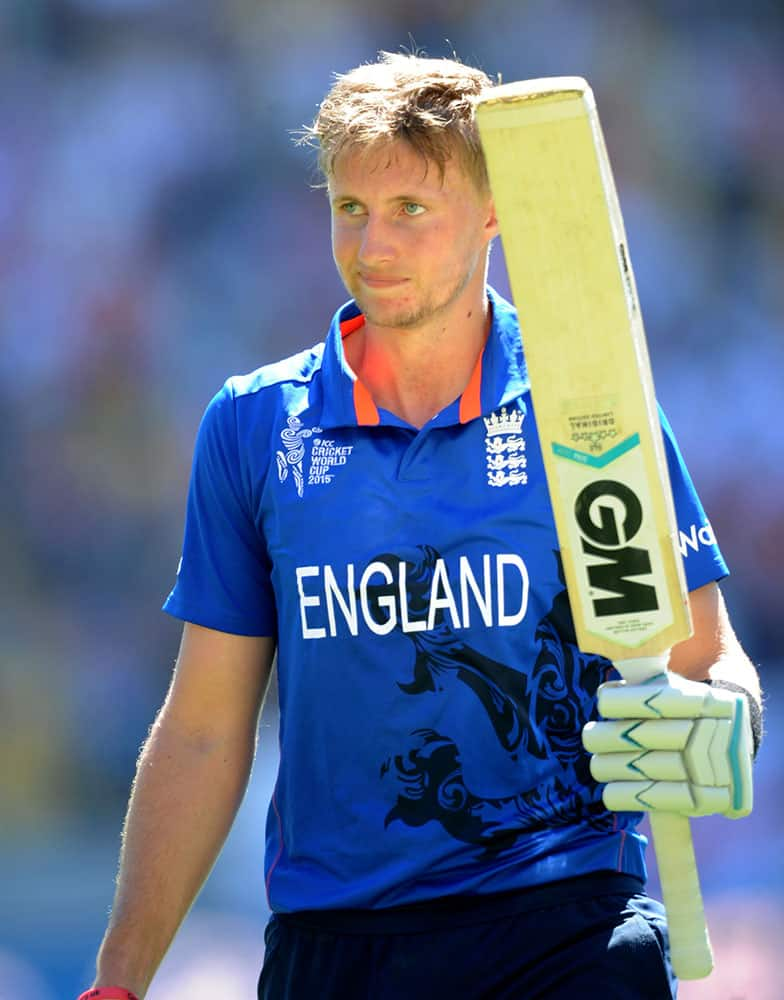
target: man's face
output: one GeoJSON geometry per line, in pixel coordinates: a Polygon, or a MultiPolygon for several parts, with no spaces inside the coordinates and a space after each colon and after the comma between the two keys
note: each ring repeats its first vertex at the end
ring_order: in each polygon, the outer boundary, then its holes
{"type": "Polygon", "coordinates": [[[371,325],[414,330],[459,305],[462,295],[473,304],[473,296],[484,289],[487,244],[498,231],[490,193],[481,194],[454,158],[448,162],[442,178],[436,165],[427,163],[406,141],[398,140],[375,150],[348,149],[337,157],[328,186],[332,213],[332,251],[341,279],[371,325]]]}

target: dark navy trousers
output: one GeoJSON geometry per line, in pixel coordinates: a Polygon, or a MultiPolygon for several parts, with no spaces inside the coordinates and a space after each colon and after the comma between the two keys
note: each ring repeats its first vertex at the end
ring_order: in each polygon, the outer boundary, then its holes
{"type": "Polygon", "coordinates": [[[607,1000],[672,1000],[678,993],[671,967],[663,907],[644,893],[642,883],[631,877],[613,873],[599,873],[518,892],[483,896],[445,898],[424,904],[373,911],[317,911],[273,915],[265,932],[266,952],[258,989],[258,1000],[581,1000],[591,996],[607,1000]]]}

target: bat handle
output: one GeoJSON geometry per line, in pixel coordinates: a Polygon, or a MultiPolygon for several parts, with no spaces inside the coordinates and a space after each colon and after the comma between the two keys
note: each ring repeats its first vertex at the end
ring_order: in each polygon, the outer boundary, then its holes
{"type": "Polygon", "coordinates": [[[676,975],[683,980],[698,979],[707,976],[713,968],[713,958],[705,916],[689,819],[679,814],[650,811],[649,816],[658,866],[663,899],[668,921],[672,964],[676,975]]]}
{"type": "MultiPolygon", "coordinates": [[[[678,977],[685,980],[704,978],[713,969],[713,958],[705,916],[689,819],[685,816],[653,810],[649,813],[664,905],[666,910],[669,929],[671,957],[673,968],[678,977]]],[[[641,683],[666,672],[669,655],[668,651],[657,656],[619,661],[615,664],[622,677],[630,683],[641,683]]]]}

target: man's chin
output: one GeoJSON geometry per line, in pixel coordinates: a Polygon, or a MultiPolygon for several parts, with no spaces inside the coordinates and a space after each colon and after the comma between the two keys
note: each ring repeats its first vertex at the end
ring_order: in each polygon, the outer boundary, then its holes
{"type": "Polygon", "coordinates": [[[365,317],[367,323],[376,327],[381,327],[397,329],[410,329],[419,326],[427,318],[428,310],[411,307],[403,307],[398,304],[391,303],[387,304],[369,301],[364,297],[355,297],[355,301],[365,317]]]}

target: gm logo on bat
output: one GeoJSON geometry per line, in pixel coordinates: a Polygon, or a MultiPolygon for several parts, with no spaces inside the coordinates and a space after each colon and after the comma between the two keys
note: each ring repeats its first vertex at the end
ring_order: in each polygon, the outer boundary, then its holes
{"type": "Polygon", "coordinates": [[[643,506],[635,493],[627,484],[610,479],[603,479],[588,483],[577,495],[574,507],[575,518],[581,534],[581,545],[584,555],[597,558],[601,562],[586,562],[585,566],[590,586],[613,596],[596,597],[591,600],[597,617],[655,611],[660,608],[654,583],[640,582],[640,577],[652,577],[651,553],[644,547],[632,545],[643,524],[643,506]]]}

